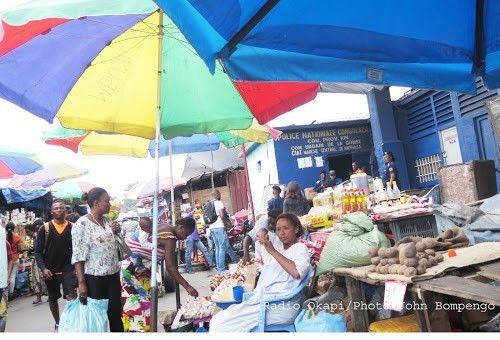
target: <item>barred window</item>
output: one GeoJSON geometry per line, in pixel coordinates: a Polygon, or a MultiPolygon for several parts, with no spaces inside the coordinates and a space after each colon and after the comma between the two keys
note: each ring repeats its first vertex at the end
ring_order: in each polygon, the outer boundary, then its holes
{"type": "Polygon", "coordinates": [[[438,171],[441,164],[441,160],[439,154],[433,155],[421,158],[415,160],[415,166],[417,170],[417,178],[419,183],[423,183],[433,181],[438,179],[438,171]]]}

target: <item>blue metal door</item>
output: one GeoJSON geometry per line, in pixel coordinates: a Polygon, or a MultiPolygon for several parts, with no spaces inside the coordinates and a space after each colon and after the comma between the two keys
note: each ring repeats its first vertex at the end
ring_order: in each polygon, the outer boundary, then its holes
{"type": "MultiPolygon", "coordinates": [[[[487,115],[483,115],[476,118],[476,125],[477,133],[479,144],[479,152],[481,159],[486,160],[494,160],[496,169],[500,169],[500,153],[498,149],[498,143],[495,138],[490,121],[487,115]]],[[[497,191],[500,191],[500,175],[497,171],[497,191]]]]}

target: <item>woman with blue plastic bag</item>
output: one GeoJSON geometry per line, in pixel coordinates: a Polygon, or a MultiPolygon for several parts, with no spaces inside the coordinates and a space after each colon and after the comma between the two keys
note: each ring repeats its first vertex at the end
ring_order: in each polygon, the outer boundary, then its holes
{"type": "MultiPolygon", "coordinates": [[[[275,247],[268,237],[267,230],[260,229],[257,236],[263,248],[262,255],[264,264],[262,268],[260,277],[253,295],[250,299],[239,304],[235,304],[215,315],[210,321],[210,332],[249,332],[257,326],[259,321],[260,302],[271,296],[282,295],[295,290],[307,275],[312,272],[307,247],[302,243],[298,242],[298,238],[302,235],[303,229],[299,219],[296,215],[287,213],[279,215],[276,221],[276,233],[283,245],[275,247]]],[[[281,308],[267,310],[266,324],[270,325],[277,324],[292,324],[301,309],[293,307],[302,303],[303,296],[298,296],[281,308]]]]}
{"type": "Polygon", "coordinates": [[[107,314],[111,332],[123,332],[124,330],[121,318],[122,312],[120,276],[120,261],[115,237],[120,231],[119,225],[115,224],[105,215],[110,212],[110,198],[105,189],[95,187],[81,197],[90,206],[90,212],[78,220],[73,227],[72,232],[73,253],[72,262],[75,266],[78,283],[78,291],[81,303],[85,303],[87,297],[94,299],[109,299],[107,314]]]}

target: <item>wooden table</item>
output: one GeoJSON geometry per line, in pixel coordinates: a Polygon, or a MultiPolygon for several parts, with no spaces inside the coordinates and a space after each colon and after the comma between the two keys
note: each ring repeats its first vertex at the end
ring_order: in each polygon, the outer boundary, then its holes
{"type": "Polygon", "coordinates": [[[413,300],[426,305],[427,309],[416,311],[418,320],[422,331],[434,332],[439,331],[452,331],[446,310],[436,308],[438,303],[442,303],[446,301],[446,296],[456,297],[499,307],[500,305],[500,287],[488,284],[488,281],[500,279],[500,261],[497,260],[491,263],[477,266],[474,274],[465,276],[449,275],[420,282],[415,283],[411,289],[413,300]]]}
{"type": "MultiPolygon", "coordinates": [[[[364,291],[362,288],[362,283],[367,283],[367,284],[380,286],[385,285],[385,281],[374,280],[367,277],[355,277],[346,273],[335,273],[336,276],[338,276],[345,278],[347,292],[349,297],[352,302],[357,302],[366,303],[366,299],[364,291]]],[[[351,314],[352,318],[353,328],[355,332],[368,332],[369,328],[369,316],[368,309],[362,309],[352,308],[355,306],[351,306],[351,314]]]]}
{"type": "MultiPolygon", "coordinates": [[[[426,332],[450,332],[451,328],[446,309],[439,310],[435,309],[436,304],[445,302],[447,296],[451,296],[493,305],[500,306],[500,288],[481,281],[500,280],[500,259],[486,264],[476,265],[474,273],[463,276],[470,268],[463,268],[452,273],[438,278],[433,278],[408,284],[407,288],[413,301],[414,309],[421,331],[426,332]]],[[[348,296],[352,302],[367,303],[362,283],[379,286],[385,286],[385,281],[334,271],[335,276],[345,278],[348,296]]],[[[351,313],[354,332],[368,332],[370,322],[368,309],[354,308],[351,304],[351,313]]]]}

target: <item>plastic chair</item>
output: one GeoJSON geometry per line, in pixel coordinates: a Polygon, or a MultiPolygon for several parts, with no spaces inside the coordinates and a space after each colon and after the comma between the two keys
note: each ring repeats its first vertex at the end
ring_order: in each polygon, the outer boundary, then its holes
{"type": "MultiPolygon", "coordinates": [[[[251,332],[295,332],[295,328],[293,320],[291,324],[282,324],[266,325],[266,313],[269,308],[270,304],[277,304],[289,301],[301,294],[307,286],[311,277],[312,269],[309,270],[300,283],[299,286],[289,293],[285,295],[278,295],[269,297],[263,301],[260,302],[259,323],[251,332]]],[[[243,294],[243,302],[249,299],[253,296],[254,292],[249,292],[243,294]]]]}

